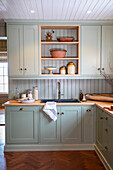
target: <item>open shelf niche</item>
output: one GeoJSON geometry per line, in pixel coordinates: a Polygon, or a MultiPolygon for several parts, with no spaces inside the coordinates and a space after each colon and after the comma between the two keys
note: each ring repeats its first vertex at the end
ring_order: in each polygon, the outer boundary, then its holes
{"type": "MultiPolygon", "coordinates": [[[[69,62],[73,62],[75,65],[75,74],[73,75],[79,75],[79,71],[80,55],[79,51],[80,41],[79,43],[80,38],[79,33],[79,29],[80,29],[78,25],[41,25],[40,28],[40,45],[41,49],[40,60],[40,71],[41,75],[50,75],[48,70],[45,70],[45,67],[56,67],[57,69],[53,71],[53,75],[51,76],[57,75],[62,76],[60,73],[60,67],[65,66],[67,69],[67,65],[69,62]],[[50,50],[55,48],[58,49],[63,49],[67,50],[67,52],[64,58],[53,58],[50,53],[50,50]],[[72,37],[75,39],[71,42],[61,42],[56,39],[60,37],[72,37]],[[46,41],[46,36],[48,32],[52,32],[52,40],[50,41],[46,41]]],[[[66,73],[66,75],[70,75],[68,74],[66,73]]]]}

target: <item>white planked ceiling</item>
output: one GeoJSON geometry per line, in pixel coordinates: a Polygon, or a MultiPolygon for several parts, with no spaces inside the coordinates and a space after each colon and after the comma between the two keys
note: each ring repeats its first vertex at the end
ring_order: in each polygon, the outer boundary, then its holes
{"type": "Polygon", "coordinates": [[[113,20],[113,0],[0,0],[0,19],[32,19],[51,20],[113,20]],[[92,11],[89,15],[87,12],[88,10],[92,11]],[[29,12],[34,9],[34,13],[29,12]]]}

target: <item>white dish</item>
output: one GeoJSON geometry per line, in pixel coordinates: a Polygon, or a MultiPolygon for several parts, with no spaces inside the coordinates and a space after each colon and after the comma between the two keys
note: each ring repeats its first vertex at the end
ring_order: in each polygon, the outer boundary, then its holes
{"type": "Polygon", "coordinates": [[[26,99],[18,99],[18,102],[23,103],[34,103],[36,101],[33,99],[28,100],[26,99]]]}

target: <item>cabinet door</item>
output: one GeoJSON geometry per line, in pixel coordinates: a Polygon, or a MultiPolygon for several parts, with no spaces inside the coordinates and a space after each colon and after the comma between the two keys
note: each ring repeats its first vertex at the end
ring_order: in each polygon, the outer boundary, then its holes
{"type": "Polygon", "coordinates": [[[105,73],[108,74],[113,74],[113,26],[102,26],[102,68],[104,68],[105,73]]]}
{"type": "Polygon", "coordinates": [[[23,75],[23,26],[21,25],[8,25],[8,53],[9,69],[9,76],[13,76],[11,77],[15,76],[17,77],[23,75]]]}
{"type": "Polygon", "coordinates": [[[106,129],[105,124],[105,115],[103,111],[101,109],[97,108],[97,113],[96,128],[96,143],[98,147],[104,155],[105,149],[104,148],[106,143],[105,132],[105,127],[106,129]]]}
{"type": "Polygon", "coordinates": [[[38,26],[36,25],[25,25],[24,28],[24,65],[23,67],[24,71],[24,75],[29,76],[38,75],[38,26]]]}
{"type": "Polygon", "coordinates": [[[15,144],[22,143],[38,143],[38,132],[39,130],[38,125],[39,127],[38,120],[39,120],[38,115],[39,115],[38,112],[39,111],[38,107],[23,107],[23,105],[21,109],[21,107],[16,107],[12,106],[14,107],[7,107],[6,112],[6,125],[7,123],[6,129],[7,133],[6,140],[7,145],[9,143],[17,143],[15,144]]]}
{"type": "Polygon", "coordinates": [[[61,141],[63,143],[81,143],[81,107],[71,106],[61,106],[61,112],[60,110],[61,114],[61,141]]]}
{"type": "MultiPolygon", "coordinates": [[[[109,126],[108,129],[106,133],[107,135],[106,136],[107,142],[105,146],[106,150],[105,148],[106,152],[106,159],[112,168],[113,168],[113,128],[112,130],[109,126]]],[[[111,119],[113,119],[112,117],[111,119]]]]}
{"type": "MultiPolygon", "coordinates": [[[[42,108],[40,111],[40,143],[48,144],[55,143],[60,143],[60,116],[58,113],[57,117],[57,119],[58,120],[54,121],[47,115],[46,114],[46,113],[42,111],[42,108]]],[[[57,107],[57,111],[59,112],[59,107],[57,107]]]]}
{"type": "Polygon", "coordinates": [[[98,70],[99,67],[100,69],[100,35],[101,27],[99,26],[82,26],[82,45],[81,43],[82,47],[82,57],[81,61],[82,63],[82,67],[81,69],[82,75],[90,76],[94,75],[98,75],[101,73],[98,70]]]}
{"type": "Polygon", "coordinates": [[[94,108],[95,110],[94,106],[83,106],[82,109],[83,126],[81,127],[83,127],[82,132],[83,130],[83,143],[87,144],[91,144],[95,143],[95,119],[94,108]]]}

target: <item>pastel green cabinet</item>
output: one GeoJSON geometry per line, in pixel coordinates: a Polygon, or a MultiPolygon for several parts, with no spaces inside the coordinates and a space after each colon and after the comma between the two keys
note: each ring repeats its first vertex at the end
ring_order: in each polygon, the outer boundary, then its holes
{"type": "Polygon", "coordinates": [[[102,153],[103,151],[104,153],[104,143],[106,139],[103,138],[105,138],[104,135],[104,131],[105,127],[103,126],[105,126],[104,121],[104,113],[101,109],[97,108],[96,124],[96,142],[98,146],[102,153]]]}
{"type": "Polygon", "coordinates": [[[82,127],[83,139],[83,143],[88,144],[94,144],[95,142],[95,128],[96,118],[95,111],[96,113],[95,108],[94,106],[82,106],[82,125],[83,123],[82,127]]]}
{"type": "Polygon", "coordinates": [[[108,114],[100,109],[98,107],[97,109],[97,118],[96,133],[96,144],[102,154],[109,165],[113,170],[113,117],[108,114]]]}
{"type": "Polygon", "coordinates": [[[105,73],[108,74],[113,74],[113,26],[102,26],[102,69],[104,69],[105,73]]]}
{"type": "Polygon", "coordinates": [[[82,125],[81,121],[82,117],[81,110],[81,106],[64,106],[60,107],[60,109],[61,117],[60,115],[61,123],[61,143],[72,143],[76,144],[77,143],[81,143],[81,129],[82,125]]]}
{"type": "Polygon", "coordinates": [[[15,144],[34,143],[38,143],[38,138],[39,132],[38,134],[39,128],[39,107],[32,107],[24,106],[20,107],[14,106],[10,106],[6,108],[6,142],[7,144],[11,144],[15,143],[15,144]]]}
{"type": "Polygon", "coordinates": [[[81,143],[81,107],[77,106],[58,106],[57,109],[58,114],[57,117],[58,118],[55,122],[48,117],[43,111],[40,111],[40,143],[50,143],[48,144],[55,143],[81,143]]]}
{"type": "Polygon", "coordinates": [[[100,69],[100,52],[101,48],[100,50],[101,34],[101,26],[82,26],[82,33],[81,38],[82,36],[82,42],[81,47],[82,51],[81,68],[81,74],[87,76],[91,76],[100,75],[100,71],[99,73],[98,68],[100,69]]]}
{"type": "Polygon", "coordinates": [[[8,25],[8,50],[7,48],[8,52],[8,56],[9,68],[9,76],[22,76],[23,74],[23,26],[21,25],[8,25]]]}
{"type": "MultiPolygon", "coordinates": [[[[57,115],[57,119],[58,120],[54,121],[47,115],[42,111],[42,107],[40,110],[40,143],[44,143],[42,144],[47,143],[45,144],[49,143],[47,144],[56,143],[60,143],[60,116],[59,114],[57,115]]],[[[59,113],[60,109],[59,111],[59,107],[57,107],[57,110],[58,112],[59,113]]]]}
{"type": "Polygon", "coordinates": [[[38,76],[38,69],[39,71],[38,62],[38,25],[8,25],[8,50],[9,68],[9,77],[25,77],[38,76]]]}

